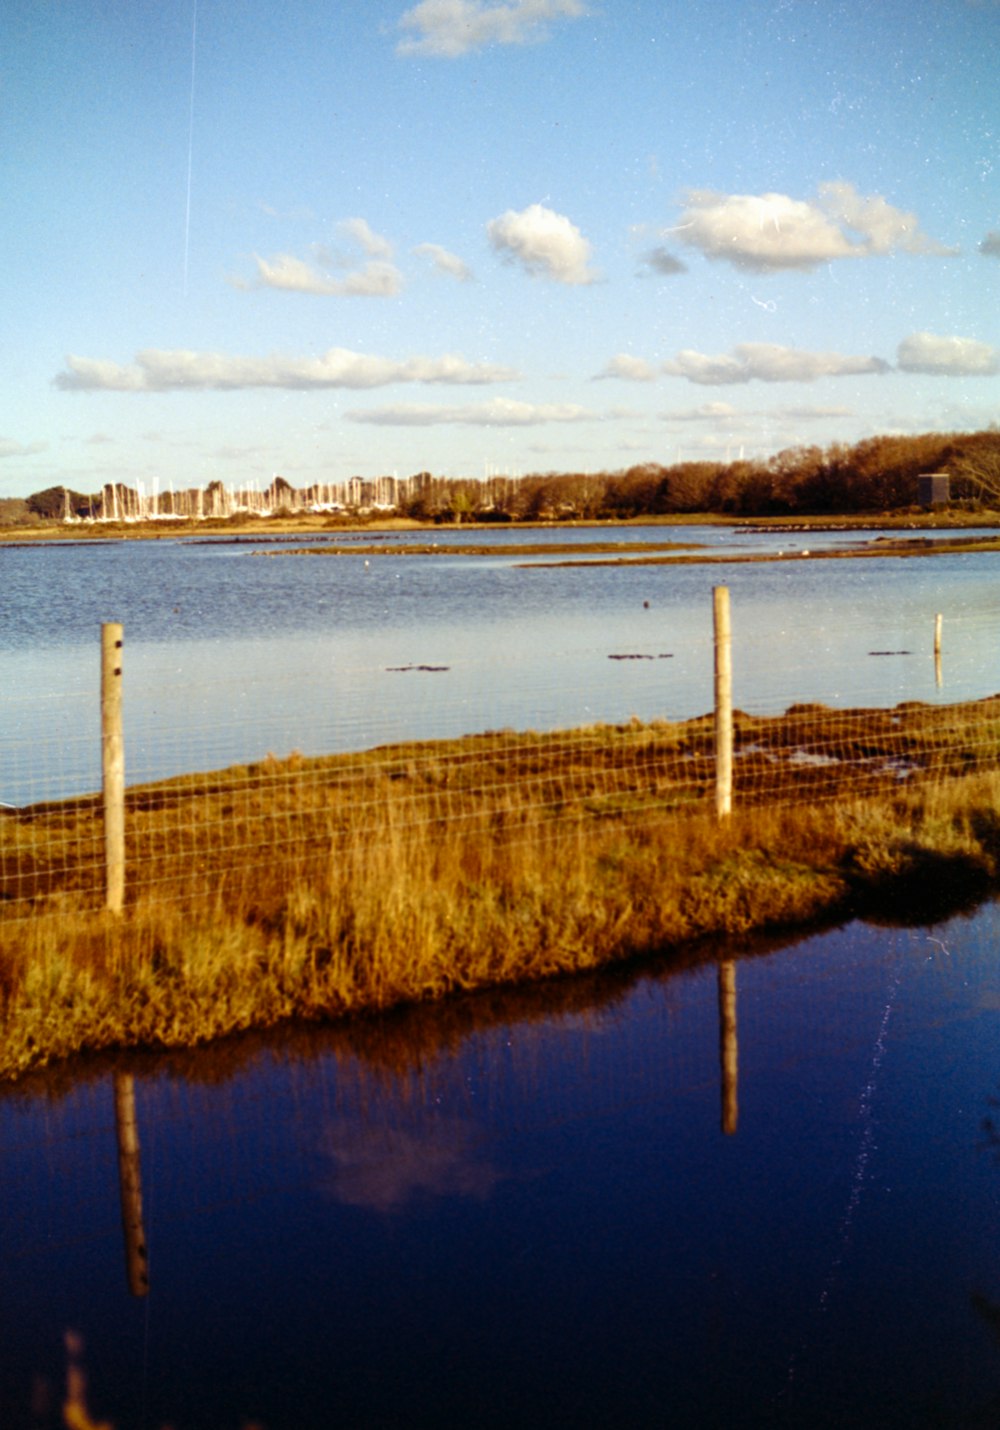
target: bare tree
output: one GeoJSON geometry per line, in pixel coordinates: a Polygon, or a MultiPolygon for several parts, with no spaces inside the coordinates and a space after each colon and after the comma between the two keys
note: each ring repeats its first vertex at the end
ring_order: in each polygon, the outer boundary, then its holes
{"type": "Polygon", "coordinates": [[[968,445],[949,464],[951,473],[957,484],[964,488],[969,496],[990,505],[996,505],[1000,499],[1000,430],[981,434],[982,439],[968,445]]]}

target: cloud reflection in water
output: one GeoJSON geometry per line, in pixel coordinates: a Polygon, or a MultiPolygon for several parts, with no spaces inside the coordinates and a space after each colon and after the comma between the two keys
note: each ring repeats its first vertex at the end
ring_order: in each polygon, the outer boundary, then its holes
{"type": "Polygon", "coordinates": [[[504,1176],[485,1156],[478,1132],[465,1120],[452,1116],[438,1116],[416,1129],[387,1126],[350,1126],[327,1130],[321,1141],[321,1153],[330,1163],[329,1173],[321,1179],[321,1188],[339,1202],[384,1213],[399,1211],[417,1195],[487,1199],[504,1176]]]}

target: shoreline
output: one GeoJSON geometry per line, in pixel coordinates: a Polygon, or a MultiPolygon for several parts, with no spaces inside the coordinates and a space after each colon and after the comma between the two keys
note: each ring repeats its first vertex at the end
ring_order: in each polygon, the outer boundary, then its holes
{"type": "Polygon", "coordinates": [[[476,990],[523,985],[643,959],[693,957],[708,941],[790,933],[866,915],[923,924],[976,904],[1000,886],[1000,697],[947,707],[906,704],[889,711],[796,706],[780,717],[750,717],[737,712],[737,805],[722,823],[710,811],[712,719],[591,727],[549,736],[504,732],[313,759],[297,756],[129,789],[126,798],[130,868],[124,914],[107,914],[86,875],[100,866],[103,830],[97,796],[0,814],[0,861],[8,913],[19,896],[25,913],[0,921],[0,1081],[91,1051],[196,1046],[235,1033],[294,1022],[340,1022],[476,990]],[[68,866],[53,864],[57,839],[74,854],[68,866]],[[819,747],[837,753],[810,764],[800,756],[819,747]]]}
{"type": "Polygon", "coordinates": [[[132,540],[168,540],[200,538],[211,541],[254,539],[265,541],[295,540],[307,535],[352,535],[383,532],[462,532],[486,539],[496,530],[558,531],[562,529],[611,531],[636,527],[664,527],[715,526],[759,534],[778,531],[796,534],[898,530],[961,530],[969,528],[1000,529],[1000,512],[936,511],[906,511],[806,516],[744,517],[714,513],[686,513],[615,520],[590,519],[447,523],[396,517],[344,521],[319,514],[287,517],[209,518],[201,520],[127,522],[54,522],[30,526],[0,526],[0,546],[132,540]]]}

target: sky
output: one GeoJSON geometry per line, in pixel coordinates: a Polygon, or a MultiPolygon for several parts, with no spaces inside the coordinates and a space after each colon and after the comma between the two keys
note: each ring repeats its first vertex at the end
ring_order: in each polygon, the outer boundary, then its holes
{"type": "Polygon", "coordinates": [[[265,487],[278,472],[295,486],[425,470],[447,477],[620,469],[643,462],[764,457],[787,447],[852,442],[877,434],[978,429],[1000,421],[1000,0],[420,0],[5,0],[0,17],[0,273],[0,497],[23,496],[57,484],[87,493],[115,480],[148,492],[211,483],[265,487]]]}

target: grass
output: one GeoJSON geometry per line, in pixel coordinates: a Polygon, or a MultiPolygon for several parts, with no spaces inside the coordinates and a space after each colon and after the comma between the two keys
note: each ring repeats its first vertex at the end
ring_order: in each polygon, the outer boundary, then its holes
{"type": "Polygon", "coordinates": [[[291,1019],[331,1019],[445,998],[448,994],[590,970],[651,953],[685,956],[703,939],[798,927],[851,913],[880,911],[922,921],[972,901],[1000,881],[1000,697],[959,705],[844,711],[801,705],[774,719],[736,713],[735,813],[720,825],[712,813],[712,719],[601,726],[551,734],[495,732],[453,741],[416,743],[323,759],[291,757],[131,789],[127,795],[128,882],[126,911],[117,917],[101,911],[102,823],[99,801],[91,796],[0,815],[0,1077],[8,1079],[80,1051],[132,1046],[179,1047],[291,1019]]]}
{"type": "Polygon", "coordinates": [[[387,545],[376,541],[356,545],[333,541],[323,545],[267,550],[266,555],[294,558],[391,555],[395,558],[449,555],[503,557],[537,570],[546,567],[676,565],[722,565],[872,558],[910,558],[1000,551],[1000,536],[965,535],[934,538],[909,534],[919,523],[906,522],[907,535],[891,537],[881,535],[861,546],[856,533],[871,527],[845,522],[832,526],[803,523],[785,527],[765,522],[751,528],[760,531],[788,531],[790,535],[807,536],[810,531],[835,530],[855,538],[841,546],[804,550],[798,541],[788,550],[748,553],[705,548],[701,543],[608,540],[579,543],[552,540],[524,543],[499,542],[484,530],[478,536],[473,529],[467,543],[442,545],[439,541],[387,545]],[[544,557],[552,558],[545,561],[523,559],[544,557]]]}

